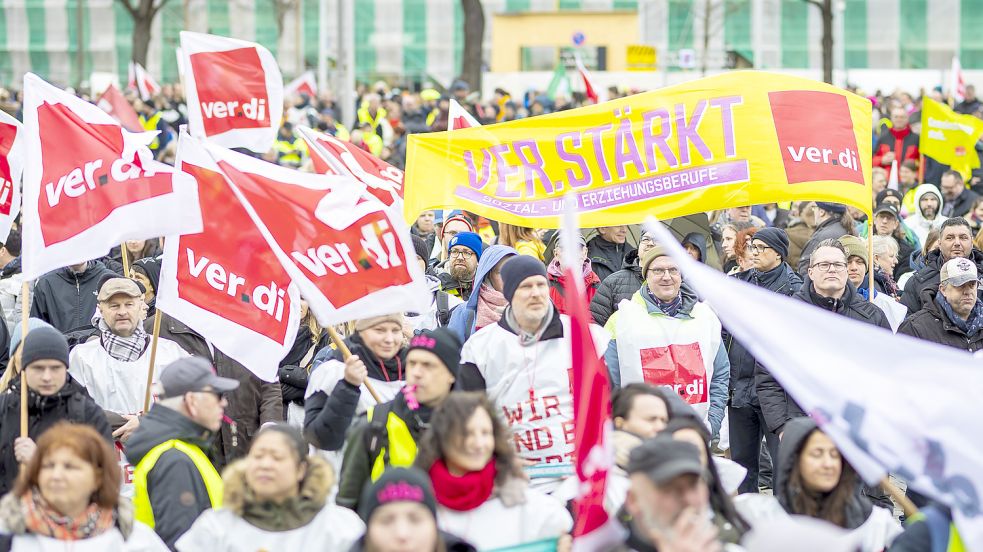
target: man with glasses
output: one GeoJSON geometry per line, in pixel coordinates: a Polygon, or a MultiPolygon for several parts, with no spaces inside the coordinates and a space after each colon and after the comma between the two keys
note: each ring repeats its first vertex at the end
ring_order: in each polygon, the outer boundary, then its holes
{"type": "MultiPolygon", "coordinates": [[[[729,427],[732,459],[748,470],[748,475],[739,488],[740,493],[757,492],[759,488],[759,464],[762,437],[765,438],[771,458],[777,458],[779,440],[776,435],[768,431],[756,391],[755,376],[757,361],[745,347],[724,329],[723,339],[731,365],[729,404],[729,427]]],[[[787,262],[789,241],[786,231],[776,228],[764,228],[755,233],[747,247],[747,255],[754,268],[734,274],[735,278],[786,296],[791,296],[798,292],[802,285],[802,280],[787,262]]]]}
{"type": "Polygon", "coordinates": [[[441,281],[443,291],[464,301],[468,301],[474,287],[474,282],[478,264],[483,248],[481,237],[477,234],[472,232],[460,232],[448,241],[448,258],[443,271],[438,276],[441,281]]]}
{"type": "Polygon", "coordinates": [[[718,433],[723,420],[730,374],[730,362],[721,337],[721,324],[715,313],[684,284],[677,265],[660,245],[646,252],[641,264],[645,280],[629,302],[622,303],[604,327],[612,337],[605,354],[613,388],[638,382],[668,387],[678,394],[700,414],[715,437],[718,433]]]}
{"type": "Polygon", "coordinates": [[[216,433],[221,428],[227,404],[225,394],[239,388],[238,380],[217,376],[209,362],[199,356],[174,361],[164,368],[160,375],[161,401],[154,404],[126,445],[126,457],[136,467],[133,474],[135,519],[152,528],[172,550],[177,539],[187,531],[202,511],[221,505],[223,487],[221,478],[207,455],[216,433]]]}
{"type": "Polygon", "coordinates": [[[626,255],[622,269],[603,279],[591,301],[590,310],[594,320],[598,324],[603,326],[615,311],[622,300],[629,300],[639,289],[644,280],[639,260],[656,245],[651,233],[645,232],[642,236],[637,248],[626,255]]]}
{"type": "MultiPolygon", "coordinates": [[[[862,298],[847,280],[848,256],[843,245],[837,239],[828,239],[819,243],[809,259],[808,278],[794,297],[815,306],[852,319],[873,324],[890,331],[889,322],[880,308],[862,298]]],[[[769,430],[781,437],[786,423],[793,418],[806,415],[802,409],[791,399],[781,386],[768,372],[766,368],[758,364],[755,376],[756,388],[762,411],[769,430]]]]}

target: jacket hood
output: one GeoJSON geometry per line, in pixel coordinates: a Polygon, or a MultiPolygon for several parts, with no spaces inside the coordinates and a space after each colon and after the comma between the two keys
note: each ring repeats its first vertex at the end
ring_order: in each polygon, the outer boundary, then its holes
{"type": "MultiPolygon", "coordinates": [[[[518,253],[514,248],[503,245],[494,245],[485,249],[482,254],[476,269],[473,290],[478,291],[490,271],[504,258],[511,255],[518,255],[518,253]]],[[[477,305],[479,293],[473,291],[466,304],[466,309],[475,309],[477,305]]]]}
{"type": "Polygon", "coordinates": [[[636,270],[635,269],[640,271],[639,260],[639,256],[637,248],[631,250],[625,255],[623,264],[622,269],[636,270]]]}
{"type": "Polygon", "coordinates": [[[125,449],[126,456],[131,465],[137,465],[150,450],[163,442],[173,439],[177,439],[197,445],[207,454],[208,450],[211,446],[212,432],[176,411],[159,403],[152,406],[150,410],[141,421],[140,426],[127,443],[125,449]]]}
{"type": "Polygon", "coordinates": [[[920,205],[920,199],[927,194],[933,194],[939,199],[939,206],[936,216],[940,216],[941,213],[944,206],[944,199],[939,189],[933,184],[922,184],[915,188],[914,195],[914,204],[917,212],[915,213],[919,218],[923,216],[920,205]]]}
{"type": "MultiPolygon", "coordinates": [[[[334,470],[327,462],[319,456],[307,456],[307,472],[300,484],[298,499],[311,503],[320,509],[326,503],[328,495],[335,482],[334,470]]],[[[238,516],[242,516],[247,504],[255,502],[253,494],[246,481],[246,462],[243,458],[229,465],[223,472],[223,507],[230,510],[238,516]]]]}
{"type": "Polygon", "coordinates": [[[707,255],[706,246],[706,239],[704,235],[698,232],[692,232],[694,233],[687,234],[682,241],[682,245],[690,244],[697,248],[700,253],[700,257],[699,261],[702,263],[706,262],[707,255]]]}

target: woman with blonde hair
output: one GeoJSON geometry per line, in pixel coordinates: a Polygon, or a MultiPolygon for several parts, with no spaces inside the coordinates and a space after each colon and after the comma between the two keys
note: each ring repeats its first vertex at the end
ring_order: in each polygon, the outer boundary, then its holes
{"type": "Polygon", "coordinates": [[[499,244],[509,246],[517,250],[519,254],[531,256],[537,258],[543,262],[545,258],[546,245],[540,238],[535,229],[501,223],[499,225],[499,244]]]}

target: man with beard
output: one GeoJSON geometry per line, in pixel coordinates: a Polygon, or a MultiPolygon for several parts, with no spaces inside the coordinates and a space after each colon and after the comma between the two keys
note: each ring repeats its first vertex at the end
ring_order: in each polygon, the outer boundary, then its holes
{"type": "Polygon", "coordinates": [[[944,205],[943,196],[937,187],[932,184],[922,184],[916,188],[914,194],[915,212],[906,219],[906,223],[913,231],[921,243],[925,242],[928,234],[932,229],[940,228],[946,217],[941,215],[944,205]]]}
{"type": "Polygon", "coordinates": [[[461,232],[453,237],[448,243],[448,258],[444,271],[439,276],[444,291],[465,301],[469,299],[473,288],[477,267],[483,248],[482,240],[478,234],[471,232],[461,232]]]}
{"type": "Polygon", "coordinates": [[[940,273],[943,265],[954,258],[966,258],[973,262],[979,270],[983,265],[983,252],[973,247],[973,237],[969,223],[963,217],[954,217],[943,221],[940,231],[939,248],[928,253],[925,259],[925,266],[914,274],[905,284],[901,300],[908,309],[909,314],[913,315],[932,303],[941,283],[940,273]]]}

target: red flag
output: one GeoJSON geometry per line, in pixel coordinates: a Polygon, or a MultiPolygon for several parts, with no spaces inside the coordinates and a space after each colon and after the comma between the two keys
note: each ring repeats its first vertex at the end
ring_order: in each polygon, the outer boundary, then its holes
{"type": "Polygon", "coordinates": [[[298,130],[307,143],[315,172],[322,174],[330,174],[342,176],[352,176],[367,187],[367,191],[387,206],[391,206],[401,201],[403,192],[403,171],[370,154],[363,149],[329,135],[317,132],[301,125],[298,130]]]}
{"type": "Polygon", "coordinates": [[[103,93],[98,100],[97,105],[120,123],[123,127],[132,132],[140,132],[144,131],[139,121],[138,115],[130,104],[123,95],[114,85],[111,84],[103,93]]]}
{"type": "Polygon", "coordinates": [[[316,98],[317,94],[317,82],[313,71],[307,71],[298,77],[285,86],[284,91],[284,96],[289,98],[295,95],[305,94],[311,98],[316,98]]]}
{"type": "Polygon", "coordinates": [[[448,126],[448,130],[454,130],[462,128],[467,128],[483,126],[455,100],[452,97],[449,101],[448,126]]]}
{"type": "Polygon", "coordinates": [[[195,190],[188,185],[178,186],[172,180],[173,168],[154,160],[148,146],[157,132],[132,133],[125,130],[101,109],[59,89],[28,72],[24,80],[24,135],[25,139],[23,272],[26,279],[33,279],[50,270],[100,257],[124,240],[149,239],[164,235],[201,231],[201,218],[195,190]]]}
{"type": "Polygon", "coordinates": [[[183,135],[179,149],[201,149],[210,155],[284,267],[298,286],[320,322],[324,325],[384,314],[409,311],[421,312],[429,306],[431,295],[422,270],[413,260],[415,256],[408,228],[399,216],[365,193],[364,187],[350,177],[313,175],[281,167],[183,135]]]}
{"type": "Polygon", "coordinates": [[[141,64],[132,61],[133,66],[135,85],[143,101],[149,101],[154,96],[160,93],[161,87],[141,64]]]}
{"type": "Polygon", "coordinates": [[[292,347],[299,326],[300,299],[298,290],[246,210],[229,187],[214,161],[202,150],[181,148],[177,165],[183,172],[175,173],[175,180],[192,179],[198,191],[203,221],[203,232],[168,237],[165,243],[157,303],[159,309],[175,316],[264,381],[275,381],[279,363],[292,347]]]}
{"type": "Polygon", "coordinates": [[[575,55],[575,60],[579,74],[583,80],[585,88],[585,95],[595,104],[599,102],[599,96],[597,92],[597,87],[594,85],[592,76],[591,76],[579,55],[575,55]]]}
{"type": "Polygon", "coordinates": [[[212,35],[181,31],[181,51],[184,58],[184,78],[188,109],[189,129],[192,136],[207,138],[214,143],[229,148],[242,147],[260,153],[266,153],[274,144],[283,110],[283,81],[274,57],[267,49],[255,43],[212,35]]]}
{"type": "Polygon", "coordinates": [[[0,111],[0,241],[6,241],[13,222],[20,210],[21,204],[21,186],[25,157],[22,124],[13,117],[4,112],[0,111]]]}

